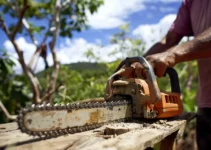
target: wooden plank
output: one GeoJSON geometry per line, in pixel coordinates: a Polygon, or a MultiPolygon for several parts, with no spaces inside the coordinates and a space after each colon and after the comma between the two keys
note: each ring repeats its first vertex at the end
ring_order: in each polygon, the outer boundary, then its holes
{"type": "Polygon", "coordinates": [[[91,145],[94,143],[99,142],[105,140],[104,138],[100,137],[92,136],[93,133],[87,132],[83,132],[85,133],[79,133],[70,135],[62,136],[59,137],[46,140],[37,141],[33,142],[29,141],[29,143],[17,145],[11,145],[7,146],[8,149],[13,150],[29,150],[27,149],[33,150],[42,149],[49,150],[47,149],[54,150],[60,150],[67,149],[70,147],[78,149],[80,149],[80,147],[86,147],[87,145],[91,145]]]}
{"type": "Polygon", "coordinates": [[[148,147],[151,147],[162,140],[166,137],[170,135],[178,130],[182,129],[186,125],[186,121],[184,120],[181,120],[177,121],[171,121],[167,123],[167,126],[157,125],[153,124],[146,128],[135,130],[129,132],[107,140],[84,148],[81,150],[90,150],[94,149],[103,150],[119,150],[117,149],[126,150],[140,150],[144,149],[148,147]]]}
{"type": "Polygon", "coordinates": [[[19,129],[18,128],[17,123],[9,123],[5,124],[0,124],[0,135],[2,133],[11,131],[19,129]]]}
{"type": "Polygon", "coordinates": [[[0,148],[3,147],[7,146],[8,145],[12,145],[14,144],[23,142],[33,140],[31,139],[36,139],[34,138],[33,137],[26,134],[22,133],[18,130],[13,130],[13,131],[1,133],[0,136],[0,148]]]}
{"type": "MultiPolygon", "coordinates": [[[[70,134],[65,136],[61,136],[56,138],[48,139],[44,140],[32,137],[22,133],[18,130],[9,131],[9,132],[0,133],[0,148],[7,147],[11,149],[38,149],[38,148],[55,150],[53,149],[68,149],[72,150],[79,149],[122,149],[143,149],[147,147],[152,146],[156,143],[160,142],[162,140],[166,137],[177,131],[181,137],[181,135],[185,127],[186,121],[192,119],[194,115],[187,114],[180,117],[175,118],[168,120],[142,121],[142,122],[138,121],[131,123],[117,123],[116,126],[110,125],[104,126],[94,131],[99,131],[97,132],[89,131],[81,133],[74,134],[70,134]],[[110,128],[113,126],[115,130],[114,135],[109,136],[101,134],[106,133],[106,129],[110,128]],[[125,127],[127,133],[122,132],[122,128],[118,127],[125,127]],[[121,134],[118,137],[117,134],[121,134]]],[[[14,127],[16,126],[11,124],[9,125],[14,127]]],[[[112,133],[107,132],[108,135],[112,133]]]]}
{"type": "Polygon", "coordinates": [[[160,150],[169,150],[176,149],[175,142],[176,136],[177,138],[178,131],[174,132],[168,136],[164,138],[161,142],[160,150]]]}

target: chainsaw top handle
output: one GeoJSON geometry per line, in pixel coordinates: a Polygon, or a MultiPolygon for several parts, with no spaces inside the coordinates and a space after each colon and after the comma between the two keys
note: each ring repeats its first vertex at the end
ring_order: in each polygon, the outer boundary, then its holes
{"type": "Polygon", "coordinates": [[[133,63],[135,62],[139,62],[144,68],[143,67],[145,74],[146,72],[146,79],[149,87],[150,93],[150,102],[152,103],[156,103],[160,101],[161,99],[161,95],[160,90],[157,83],[156,77],[154,73],[153,69],[146,59],[143,57],[128,57],[122,61],[117,68],[115,72],[116,72],[125,65],[125,66],[129,66],[133,63]]]}
{"type": "MultiPolygon", "coordinates": [[[[135,62],[139,62],[144,68],[145,73],[147,78],[146,79],[148,83],[150,91],[151,103],[155,103],[161,100],[161,95],[160,90],[157,83],[156,77],[154,73],[153,69],[146,59],[143,57],[128,57],[120,63],[115,72],[119,72],[117,71],[124,66],[122,65],[129,66],[135,62]]],[[[165,74],[165,75],[168,74],[170,79],[171,85],[171,91],[173,92],[180,93],[180,89],[178,75],[175,69],[171,68],[167,68],[165,74]]]]}

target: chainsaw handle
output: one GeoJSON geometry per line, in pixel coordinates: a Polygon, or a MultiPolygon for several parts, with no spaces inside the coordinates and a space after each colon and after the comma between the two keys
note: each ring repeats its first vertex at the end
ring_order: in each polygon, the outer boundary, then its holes
{"type": "Polygon", "coordinates": [[[117,72],[121,67],[122,69],[123,65],[129,66],[133,63],[135,62],[139,62],[144,68],[144,70],[146,73],[147,81],[149,86],[151,103],[156,103],[160,101],[161,99],[161,95],[160,90],[157,83],[156,77],[154,73],[153,69],[146,59],[143,57],[128,57],[124,60],[123,60],[117,68],[115,72],[117,72]]]}
{"type": "Polygon", "coordinates": [[[181,93],[180,88],[178,75],[175,69],[173,68],[167,68],[164,77],[167,73],[169,75],[171,86],[171,90],[172,92],[181,93]]]}

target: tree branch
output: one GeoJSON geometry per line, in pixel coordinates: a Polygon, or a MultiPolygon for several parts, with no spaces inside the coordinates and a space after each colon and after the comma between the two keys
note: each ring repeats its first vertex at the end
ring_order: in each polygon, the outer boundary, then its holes
{"type": "MultiPolygon", "coordinates": [[[[50,48],[53,58],[54,65],[53,66],[54,69],[53,70],[50,82],[50,86],[48,90],[48,92],[53,91],[54,91],[55,87],[56,87],[56,83],[58,75],[59,69],[59,61],[58,63],[56,52],[54,46],[55,48],[56,41],[59,33],[60,25],[60,14],[61,4],[61,0],[57,0],[56,3],[55,8],[56,6],[56,11],[54,16],[55,26],[55,30],[54,32],[52,41],[50,43],[50,48]]],[[[52,103],[52,95],[50,95],[49,98],[49,102],[52,103]]]]}
{"type": "MultiPolygon", "coordinates": [[[[22,23],[24,26],[27,32],[28,32],[31,39],[33,43],[37,48],[38,46],[38,45],[37,41],[34,36],[26,19],[23,17],[22,22],[22,23]]],[[[19,14],[19,10],[20,11],[16,0],[15,3],[16,4],[11,4],[13,3],[9,0],[7,0],[8,2],[8,3],[12,9],[16,14],[19,14]]]]}
{"type": "Polygon", "coordinates": [[[67,0],[62,2],[62,7],[63,7],[72,2],[72,0],[67,0]]]}
{"type": "Polygon", "coordinates": [[[16,120],[17,118],[17,116],[15,115],[10,115],[9,113],[2,102],[1,101],[0,99],[0,107],[1,109],[9,120],[16,120]]]}
{"type": "Polygon", "coordinates": [[[59,86],[46,93],[41,99],[40,103],[42,103],[48,98],[54,94],[55,92],[64,87],[63,85],[59,85],[59,86]]]}
{"type": "Polygon", "coordinates": [[[35,103],[35,104],[40,102],[40,87],[39,83],[37,79],[34,75],[26,65],[26,62],[25,64],[23,53],[19,48],[16,42],[14,41],[15,40],[11,41],[13,45],[14,46],[19,58],[19,61],[22,67],[25,74],[29,79],[33,92],[33,97],[34,95],[33,100],[34,100],[33,103],[35,103]]]}
{"type": "Polygon", "coordinates": [[[25,74],[29,79],[33,92],[34,97],[33,100],[34,100],[33,103],[39,103],[40,99],[40,88],[38,80],[36,78],[29,69],[28,69],[24,60],[23,52],[20,50],[17,44],[11,37],[11,35],[3,19],[1,19],[0,22],[1,23],[1,27],[8,37],[12,43],[15,49],[17,54],[18,54],[19,61],[25,74]]]}
{"type": "Polygon", "coordinates": [[[42,43],[39,47],[38,46],[36,50],[32,56],[32,57],[29,62],[28,66],[32,71],[32,66],[33,66],[35,59],[37,63],[38,59],[38,57],[40,54],[42,50],[42,43]]]}
{"type": "Polygon", "coordinates": [[[30,37],[33,43],[36,47],[38,47],[38,43],[33,34],[27,21],[24,17],[22,20],[22,23],[29,34],[30,37]]]}
{"type": "Polygon", "coordinates": [[[13,41],[17,33],[20,29],[22,24],[22,20],[26,11],[29,7],[28,3],[27,5],[27,0],[24,0],[24,6],[22,10],[21,10],[19,15],[19,19],[16,25],[16,27],[13,32],[11,36],[11,38],[13,41]]]}
{"type": "Polygon", "coordinates": [[[5,23],[3,18],[1,18],[0,21],[0,25],[3,30],[6,34],[11,41],[11,34],[8,28],[5,23]]]}
{"type": "Polygon", "coordinates": [[[42,44],[46,43],[47,37],[48,39],[48,34],[50,30],[51,26],[53,20],[51,20],[53,19],[49,20],[49,24],[48,29],[46,32],[44,37],[39,47],[38,45],[37,48],[37,49],[32,56],[32,58],[30,60],[28,65],[30,69],[31,68],[32,70],[32,64],[33,66],[35,59],[37,63],[38,59],[38,58],[41,52],[40,49],[41,45],[44,45],[42,44]]]}

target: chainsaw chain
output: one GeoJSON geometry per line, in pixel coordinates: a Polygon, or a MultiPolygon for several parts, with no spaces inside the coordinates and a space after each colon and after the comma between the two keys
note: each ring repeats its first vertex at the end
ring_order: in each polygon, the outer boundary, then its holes
{"type": "Polygon", "coordinates": [[[29,107],[24,108],[20,110],[19,114],[17,119],[18,125],[21,131],[30,135],[42,137],[49,137],[49,138],[67,134],[72,134],[81,132],[95,129],[100,127],[108,123],[115,122],[121,122],[130,120],[132,118],[124,118],[103,123],[92,124],[88,125],[75,127],[71,127],[64,129],[55,130],[51,131],[31,131],[26,128],[24,124],[24,116],[28,113],[33,111],[37,111],[56,110],[68,110],[68,111],[80,109],[84,109],[101,108],[106,107],[111,108],[116,106],[129,105],[131,104],[131,100],[122,100],[118,101],[101,102],[97,102],[79,103],[69,104],[63,105],[65,104],[60,104],[50,105],[52,104],[33,105],[29,107]]]}

